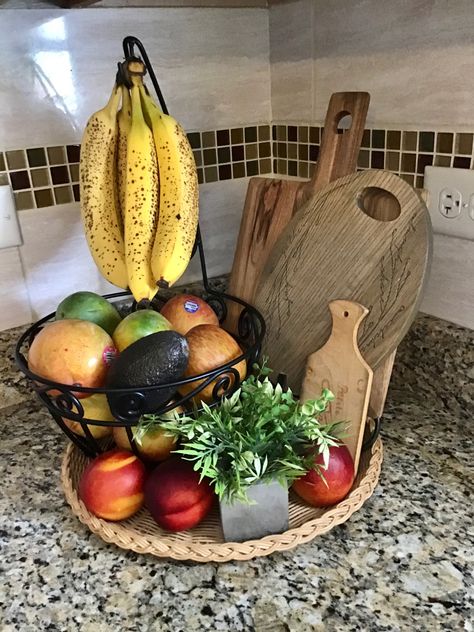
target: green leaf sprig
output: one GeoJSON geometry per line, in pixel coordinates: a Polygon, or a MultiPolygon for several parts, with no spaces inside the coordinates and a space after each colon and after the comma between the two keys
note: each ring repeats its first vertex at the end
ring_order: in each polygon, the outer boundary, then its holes
{"type": "Polygon", "coordinates": [[[248,502],[247,488],[257,482],[268,482],[276,480],[286,487],[313,467],[315,454],[322,453],[325,469],[329,460],[329,447],[341,444],[335,433],[339,423],[321,426],[317,418],[334,396],[328,389],[324,389],[320,398],[300,404],[289,388],[285,393],[279,384],[273,385],[268,378],[269,368],[257,366],[257,372],[246,379],[231,397],[222,399],[220,404],[212,409],[203,402],[201,411],[191,416],[174,415],[174,419],[167,421],[151,415],[145,416],[138,427],[136,438],[154,424],[181,438],[181,447],[175,451],[194,463],[194,470],[199,472],[201,480],[205,477],[209,479],[220,499],[229,503],[237,501],[248,502]]]}

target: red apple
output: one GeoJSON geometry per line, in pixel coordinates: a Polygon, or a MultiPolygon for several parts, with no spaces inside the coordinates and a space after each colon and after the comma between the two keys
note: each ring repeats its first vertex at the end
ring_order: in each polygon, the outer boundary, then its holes
{"type": "Polygon", "coordinates": [[[206,481],[199,482],[199,474],[193,470],[192,464],[178,458],[172,458],[156,467],[148,478],[145,487],[145,502],[151,514],[157,523],[163,528],[170,531],[181,531],[190,529],[202,521],[211,508],[215,493],[206,481]]]}
{"type": "MultiPolygon", "coordinates": [[[[73,319],[52,322],[44,327],[33,340],[28,353],[28,365],[31,371],[44,378],[64,384],[96,388],[104,384],[109,363],[116,354],[116,350],[111,337],[98,325],[91,322],[73,319]]],[[[90,393],[76,393],[76,397],[83,398],[88,397],[90,393]]],[[[50,391],[49,395],[56,395],[59,391],[50,391]]]]}
{"type": "Polygon", "coordinates": [[[219,321],[217,316],[213,309],[202,299],[196,296],[189,294],[177,295],[168,300],[159,312],[171,323],[173,329],[182,335],[186,335],[190,329],[202,324],[209,324],[219,326],[219,321]]]}
{"type": "MultiPolygon", "coordinates": [[[[232,336],[223,329],[214,325],[205,324],[192,328],[186,336],[189,347],[189,358],[187,367],[183,377],[188,377],[209,371],[229,362],[243,354],[241,348],[232,336]]],[[[226,375],[230,377],[232,384],[236,381],[233,373],[223,373],[195,396],[195,402],[204,401],[209,402],[213,400],[213,389],[217,380],[226,375]]],[[[197,380],[179,387],[179,392],[184,396],[198,386],[204,380],[197,380]]],[[[246,361],[242,360],[233,367],[237,370],[241,381],[246,377],[246,361]]]]}
{"type": "Polygon", "coordinates": [[[98,456],[87,466],[82,475],[79,487],[79,496],[89,511],[99,517],[107,520],[116,521],[130,517],[142,507],[144,500],[145,466],[133,453],[123,450],[114,449],[98,456]]]}
{"type": "MultiPolygon", "coordinates": [[[[315,469],[311,469],[307,474],[293,483],[292,487],[295,492],[309,504],[318,507],[322,507],[336,504],[344,498],[349,492],[351,488],[355,477],[353,460],[349,451],[345,445],[329,448],[330,456],[327,470],[321,468],[321,472],[324,477],[324,481],[315,469]]],[[[315,459],[315,464],[323,467],[323,458],[322,454],[318,454],[315,459]]]]}

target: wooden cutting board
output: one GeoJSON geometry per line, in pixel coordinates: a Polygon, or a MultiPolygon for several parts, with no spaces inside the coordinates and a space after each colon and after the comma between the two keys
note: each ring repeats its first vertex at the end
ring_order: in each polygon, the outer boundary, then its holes
{"type": "Polygon", "coordinates": [[[368,313],[367,308],[355,302],[343,300],[335,300],[328,305],[332,318],[332,330],[329,338],[322,348],[307,357],[305,373],[301,391],[301,401],[318,398],[324,388],[330,389],[335,398],[329,405],[327,410],[320,417],[322,424],[340,421],[344,423],[344,433],[342,438],[353,458],[356,473],[357,471],[366,421],[373,376],[373,372],[360,353],[357,342],[359,326],[368,313]]]}
{"type": "MultiPolygon", "coordinates": [[[[341,92],[332,94],[328,107],[318,161],[313,177],[308,181],[255,177],[250,179],[229,284],[229,293],[253,303],[258,280],[269,255],[278,238],[302,203],[325,185],[337,178],[354,172],[362,138],[370,97],[367,92],[341,92]],[[348,114],[353,118],[349,129],[338,129],[339,122],[348,114]]],[[[229,311],[226,324],[231,330],[235,330],[240,308],[234,303],[229,303],[229,311]]]]}
{"type": "Polygon", "coordinates": [[[369,314],[361,326],[359,345],[362,355],[373,369],[393,352],[407,331],[417,311],[430,261],[431,247],[431,228],[427,209],[417,192],[397,175],[383,171],[367,171],[338,179],[311,198],[292,220],[280,237],[263,270],[254,301],[267,321],[267,334],[263,351],[269,358],[269,365],[277,372],[287,372],[291,388],[299,393],[304,371],[304,359],[310,350],[320,348],[330,336],[331,320],[327,302],[341,298],[357,302],[369,308],[369,314]],[[377,219],[377,208],[383,202],[384,206],[383,219],[377,219]]]}

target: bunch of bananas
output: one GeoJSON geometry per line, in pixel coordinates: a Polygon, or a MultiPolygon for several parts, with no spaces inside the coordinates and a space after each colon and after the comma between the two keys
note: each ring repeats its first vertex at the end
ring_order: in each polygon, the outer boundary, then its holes
{"type": "Polygon", "coordinates": [[[194,157],[185,132],[175,119],[163,113],[153,100],[143,82],[143,63],[132,60],[128,65],[131,87],[115,85],[107,105],[90,117],[83,135],[80,165],[80,184],[81,212],[88,244],[95,262],[104,277],[113,284],[124,289],[129,288],[137,302],[146,299],[151,300],[161,286],[170,287],[182,276],[190,260],[198,226],[198,182],[194,157]]]}

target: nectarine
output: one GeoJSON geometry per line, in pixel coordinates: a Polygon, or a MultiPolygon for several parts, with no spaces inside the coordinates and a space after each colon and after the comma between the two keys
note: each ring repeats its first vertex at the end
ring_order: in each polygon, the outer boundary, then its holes
{"type": "Polygon", "coordinates": [[[160,312],[171,324],[173,329],[184,336],[191,328],[203,324],[211,324],[219,327],[219,321],[217,316],[213,309],[202,299],[196,296],[188,294],[181,294],[173,297],[166,302],[160,312]]]}
{"type": "Polygon", "coordinates": [[[170,531],[180,531],[190,529],[202,521],[211,508],[214,496],[213,490],[205,480],[199,483],[199,474],[193,470],[192,464],[178,458],[172,458],[157,466],[150,475],[145,485],[145,502],[152,516],[161,527],[170,531]]]}
{"type": "Polygon", "coordinates": [[[129,517],[138,511],[144,503],[145,466],[133,453],[123,450],[114,449],[98,456],[86,467],[81,478],[79,486],[79,496],[89,511],[99,517],[111,521],[118,521],[129,517]]]}

